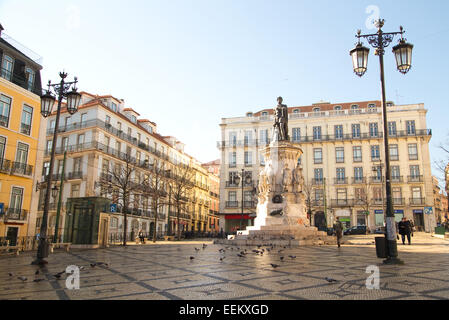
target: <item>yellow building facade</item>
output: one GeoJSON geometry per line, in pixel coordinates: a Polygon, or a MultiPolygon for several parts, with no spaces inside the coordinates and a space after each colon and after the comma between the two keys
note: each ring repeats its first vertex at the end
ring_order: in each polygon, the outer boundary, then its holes
{"type": "Polygon", "coordinates": [[[34,192],[33,183],[38,146],[38,140],[41,116],[40,115],[40,96],[41,90],[40,71],[42,67],[19,50],[17,44],[13,45],[1,35],[2,29],[0,25],[0,65],[1,69],[0,76],[0,239],[10,241],[10,245],[14,245],[22,237],[27,235],[29,222],[31,201],[34,192]]]}

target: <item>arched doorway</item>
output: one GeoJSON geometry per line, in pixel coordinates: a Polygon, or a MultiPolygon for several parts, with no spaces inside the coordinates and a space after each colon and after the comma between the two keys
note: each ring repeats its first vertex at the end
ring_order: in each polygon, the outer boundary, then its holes
{"type": "Polygon", "coordinates": [[[327,226],[325,217],[324,212],[320,211],[319,211],[314,214],[314,223],[315,227],[317,227],[319,231],[326,231],[326,228],[327,226]]]}

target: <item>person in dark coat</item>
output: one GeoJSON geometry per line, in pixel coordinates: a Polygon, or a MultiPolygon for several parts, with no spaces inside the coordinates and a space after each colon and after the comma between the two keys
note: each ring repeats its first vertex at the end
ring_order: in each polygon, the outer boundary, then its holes
{"type": "Polygon", "coordinates": [[[339,222],[339,217],[337,217],[333,227],[335,231],[337,239],[337,244],[339,248],[341,245],[341,241],[343,229],[343,225],[340,220],[339,222]]]}
{"type": "Polygon", "coordinates": [[[412,228],[410,222],[404,217],[401,222],[398,223],[399,232],[401,235],[403,244],[405,244],[405,236],[407,236],[408,244],[411,245],[411,236],[412,228]]]}

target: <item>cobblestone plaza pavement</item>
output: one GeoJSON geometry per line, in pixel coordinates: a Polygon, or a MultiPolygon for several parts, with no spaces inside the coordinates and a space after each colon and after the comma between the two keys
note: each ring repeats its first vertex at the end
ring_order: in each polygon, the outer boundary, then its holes
{"type": "Polygon", "coordinates": [[[251,251],[258,248],[247,247],[247,254],[242,257],[237,255],[243,248],[231,250],[222,245],[215,245],[210,242],[165,242],[143,245],[131,245],[126,248],[117,246],[104,249],[87,250],[57,251],[48,257],[49,264],[36,275],[37,267],[30,264],[35,255],[34,251],[18,255],[0,256],[0,299],[29,300],[82,300],[86,299],[151,300],[241,300],[276,300],[295,299],[339,300],[416,299],[449,299],[449,241],[432,237],[427,234],[416,234],[411,246],[398,243],[399,257],[406,263],[401,266],[382,265],[382,260],[375,256],[374,235],[345,237],[348,244],[339,249],[335,246],[325,246],[290,248],[277,247],[261,256],[251,251]],[[54,275],[65,270],[68,265],[84,266],[80,272],[80,290],[70,290],[66,288],[65,274],[58,280],[54,275]],[[370,265],[378,265],[380,270],[380,289],[367,289],[365,284],[368,276],[365,269],[370,265]],[[91,267],[90,263],[103,262],[109,264],[91,267]],[[326,278],[338,280],[329,283],[326,278]],[[37,283],[33,279],[46,279],[37,283]],[[17,277],[27,277],[25,282],[17,277]],[[201,243],[206,243],[207,247],[203,249],[201,243]],[[280,265],[273,269],[272,264],[280,265]],[[218,251],[224,249],[224,254],[218,251]],[[219,257],[225,257],[221,262],[219,257]]]}

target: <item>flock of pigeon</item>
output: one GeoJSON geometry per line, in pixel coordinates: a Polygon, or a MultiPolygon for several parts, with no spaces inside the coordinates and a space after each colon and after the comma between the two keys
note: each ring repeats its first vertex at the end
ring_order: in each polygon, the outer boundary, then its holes
{"type": "MultiPolygon", "coordinates": [[[[37,270],[34,274],[35,276],[35,280],[34,278],[33,282],[39,282],[47,280],[48,279],[43,278],[39,278],[40,273],[41,275],[41,271],[37,270]]],[[[64,271],[62,271],[52,275],[53,278],[57,280],[62,280],[62,275],[67,274],[65,269],[64,271]]],[[[90,267],[93,268],[97,266],[100,266],[109,267],[109,264],[104,262],[97,262],[95,263],[90,263],[90,267]]],[[[16,278],[24,282],[28,281],[28,278],[24,276],[19,276],[16,278]]],[[[9,272],[8,274],[11,280],[15,275],[13,273],[9,272]]],[[[79,269],[80,271],[85,269],[85,267],[80,265],[79,269]]]]}
{"type": "MultiPolygon", "coordinates": [[[[270,244],[262,248],[262,245],[258,245],[256,249],[250,250],[257,255],[262,256],[271,252],[275,250],[275,245],[270,244]]],[[[222,255],[219,259],[221,263],[226,257],[224,255],[227,250],[234,251],[234,247],[225,247],[226,249],[221,248],[217,251],[222,255]]],[[[240,258],[245,258],[248,253],[248,249],[241,249],[240,247],[236,247],[237,255],[240,258]]],[[[334,282],[338,282],[338,280],[327,277],[325,277],[325,280],[331,283],[334,282]]],[[[284,246],[276,252],[282,254],[288,246],[284,246]]],[[[275,269],[276,268],[280,267],[280,265],[274,263],[270,263],[271,267],[275,269]]],[[[296,255],[287,255],[292,260],[296,259],[296,255]]],[[[282,255],[279,258],[282,263],[285,257],[282,255]]],[[[202,247],[203,251],[208,245],[204,244],[203,243],[202,247]]],[[[190,261],[192,261],[196,258],[194,256],[190,256],[190,261]]],[[[195,251],[198,252],[202,249],[194,247],[195,251]]]]}

